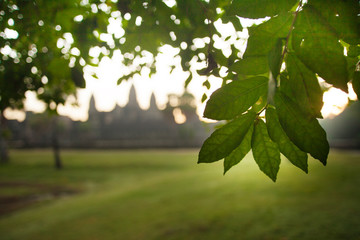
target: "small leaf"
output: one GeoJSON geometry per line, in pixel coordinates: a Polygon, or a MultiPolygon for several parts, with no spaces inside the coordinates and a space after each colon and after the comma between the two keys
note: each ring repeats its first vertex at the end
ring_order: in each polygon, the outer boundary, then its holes
{"type": "Polygon", "coordinates": [[[191,71],[188,77],[185,81],[185,88],[187,88],[187,87],[191,81],[192,79],[192,74],[191,71]]]}
{"type": "Polygon", "coordinates": [[[249,57],[242,59],[241,59],[233,64],[230,68],[230,70],[235,72],[239,74],[250,75],[259,75],[257,74],[267,73],[269,70],[268,63],[268,59],[264,56],[260,56],[262,57],[249,57]]]}
{"type": "Polygon", "coordinates": [[[347,91],[348,74],[345,56],[343,55],[344,49],[335,33],[324,19],[320,16],[318,12],[308,5],[305,5],[303,9],[299,14],[292,34],[292,43],[296,54],[303,63],[310,69],[316,73],[327,82],[342,90],[347,91]]]}
{"type": "Polygon", "coordinates": [[[280,161],[280,153],[277,144],[273,142],[270,138],[265,124],[260,118],[257,123],[255,123],[254,131],[252,139],[252,144],[251,142],[252,148],[253,156],[255,160],[261,171],[262,171],[268,176],[275,182],[276,180],[277,174],[279,170],[280,161]]]}
{"type": "Polygon", "coordinates": [[[280,151],[284,156],[288,158],[290,162],[301,169],[308,174],[307,154],[299,149],[297,146],[292,143],[282,128],[280,123],[275,109],[269,107],[266,111],[266,124],[270,138],[275,142],[276,142],[278,146],[280,151]]]}
{"type": "Polygon", "coordinates": [[[244,58],[252,56],[267,56],[269,52],[277,42],[279,38],[286,38],[291,28],[292,20],[293,22],[294,16],[290,13],[284,13],[286,14],[281,14],[275,17],[273,17],[269,20],[259,25],[252,27],[248,28],[249,33],[249,37],[247,42],[247,46],[246,50],[244,54],[244,58]]]}
{"type": "Polygon", "coordinates": [[[220,120],[226,120],[231,119],[241,114],[250,108],[261,96],[265,96],[267,93],[267,88],[268,78],[260,76],[243,80],[235,81],[225,85],[219,89],[214,92],[211,96],[205,107],[204,116],[211,119],[220,120]]]}
{"type": "Polygon", "coordinates": [[[204,86],[208,89],[210,89],[211,85],[210,87],[210,82],[207,80],[203,82],[203,86],[204,86]]]}
{"type": "Polygon", "coordinates": [[[311,154],[314,158],[318,159],[326,166],[327,157],[329,152],[329,145],[326,137],[326,133],[322,127],[321,127],[316,118],[310,115],[304,114],[300,109],[296,103],[288,97],[279,91],[277,91],[275,95],[275,100],[276,108],[281,126],[284,130],[291,141],[298,147],[303,151],[311,154]]]}
{"type": "Polygon", "coordinates": [[[267,16],[272,16],[277,15],[282,12],[290,10],[296,3],[296,0],[256,0],[258,1],[250,0],[234,0],[227,10],[229,15],[234,14],[246,18],[250,18],[254,19],[263,18],[267,16]]]}
{"type": "Polygon", "coordinates": [[[255,119],[256,113],[251,111],[237,118],[220,128],[214,131],[209,138],[205,140],[203,144],[199,153],[198,163],[208,163],[217,161],[227,156],[237,147],[238,147],[243,140],[249,128],[255,119]]]}
{"type": "Polygon", "coordinates": [[[238,147],[233,150],[226,158],[225,156],[224,165],[224,174],[232,167],[239,163],[246,155],[251,149],[251,142],[253,131],[253,126],[251,126],[246,134],[244,138],[238,147]]]}
{"type": "Polygon", "coordinates": [[[271,71],[272,75],[274,79],[277,79],[278,74],[279,75],[282,62],[281,63],[282,58],[282,54],[283,48],[282,39],[279,38],[274,46],[270,51],[268,55],[268,59],[269,67],[271,71]]]}
{"type": "Polygon", "coordinates": [[[312,114],[316,117],[321,118],[322,116],[320,111],[321,111],[323,104],[322,97],[323,99],[323,93],[321,89],[317,78],[315,74],[311,71],[292,53],[288,53],[285,61],[288,72],[289,78],[282,78],[281,85],[282,90],[291,98],[295,101],[299,103],[299,107],[305,112],[312,114]]]}
{"type": "Polygon", "coordinates": [[[206,101],[207,97],[208,96],[204,93],[201,99],[201,102],[204,103],[206,101]]]}
{"type": "Polygon", "coordinates": [[[360,99],[360,71],[355,71],[353,76],[352,85],[354,91],[357,95],[357,98],[360,99]]]}

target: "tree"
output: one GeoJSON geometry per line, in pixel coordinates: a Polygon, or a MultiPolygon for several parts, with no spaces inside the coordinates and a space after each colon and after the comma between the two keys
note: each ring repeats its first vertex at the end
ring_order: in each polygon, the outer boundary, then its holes
{"type": "MultiPolygon", "coordinates": [[[[106,26],[97,24],[100,18],[103,24],[108,19],[121,25],[123,33],[108,33],[106,43],[101,44],[102,54],[111,56],[115,50],[120,50],[124,57],[123,64],[129,67],[129,71],[119,79],[119,83],[147,69],[150,75],[157,71],[156,60],[162,45],[166,44],[178,49],[182,69],[189,73],[185,86],[199,75],[220,77],[224,85],[212,94],[206,104],[204,116],[211,119],[225,121],[224,125],[215,131],[204,143],[199,154],[199,163],[209,163],[225,158],[224,163],[225,172],[238,163],[251,150],[260,169],[275,182],[280,163],[280,153],[286,156],[294,165],[307,172],[308,153],[326,166],[329,147],[325,132],[319,124],[317,118],[321,118],[323,85],[329,84],[346,92],[350,83],[359,97],[360,91],[360,29],[359,4],[357,0],[340,1],[310,0],[306,1],[298,0],[183,0],[179,1],[159,0],[137,1],[133,0],[111,1],[82,1],[78,4],[71,1],[64,1],[77,18],[67,18],[65,14],[61,14],[59,25],[66,26],[66,32],[70,32],[80,53],[78,59],[82,57],[92,63],[88,51],[89,47],[99,44],[101,33],[106,26]],[[262,19],[261,23],[248,28],[249,36],[245,52],[241,52],[231,37],[224,38],[219,31],[220,23],[230,23],[236,31],[243,31],[240,18],[262,19]],[[229,54],[223,52],[216,42],[221,37],[231,50],[229,54]],[[202,69],[193,68],[193,62],[206,62],[206,67],[202,69]],[[140,61],[143,57],[151,55],[151,61],[140,61]],[[93,31],[97,26],[101,26],[97,31],[93,31]]],[[[41,8],[48,12],[59,4],[39,1],[28,2],[43,2],[41,8]]],[[[23,73],[27,65],[17,67],[22,71],[12,71],[22,78],[29,75],[29,71],[23,73]]],[[[71,55],[71,51],[64,51],[63,55],[54,55],[54,62],[71,55]]],[[[63,36],[55,34],[54,43],[63,36]]],[[[69,88],[63,88],[58,91],[63,94],[69,88]]],[[[204,86],[209,88],[210,82],[205,80],[204,86]]],[[[9,72],[4,64],[3,73],[9,72]]],[[[204,94],[203,101],[209,98],[204,94]]],[[[52,96],[47,100],[54,101],[52,96]]]]}
{"type": "MultiPolygon", "coordinates": [[[[0,64],[0,110],[2,117],[4,111],[7,107],[22,109],[26,91],[35,91],[39,99],[46,103],[48,112],[52,115],[57,113],[57,105],[65,103],[67,96],[76,95],[76,87],[84,87],[85,83],[82,72],[82,68],[90,58],[88,54],[90,48],[95,42],[98,46],[102,41],[91,33],[99,28],[106,29],[108,16],[103,10],[96,13],[90,10],[92,5],[69,0],[59,1],[32,0],[20,1],[10,0],[0,2],[0,29],[1,33],[0,40],[1,55],[0,64]]],[[[56,135],[54,135],[54,150],[58,149],[56,135]]],[[[4,162],[8,156],[1,154],[4,162]]],[[[7,148],[0,148],[5,152],[7,148]]],[[[5,122],[3,117],[1,123],[5,122]]],[[[6,142],[2,139],[2,143],[6,142]]]]}

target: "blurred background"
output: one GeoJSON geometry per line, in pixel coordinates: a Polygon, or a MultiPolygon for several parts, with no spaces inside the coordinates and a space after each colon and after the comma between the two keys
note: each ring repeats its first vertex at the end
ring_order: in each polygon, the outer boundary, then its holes
{"type": "Polygon", "coordinates": [[[227,69],[221,68],[217,74],[206,76],[208,44],[213,41],[216,50],[225,58],[240,57],[246,47],[249,27],[265,20],[238,19],[240,26],[218,20],[213,23],[215,35],[209,39],[207,18],[185,11],[184,5],[211,8],[215,2],[220,10],[227,1],[100,1],[95,0],[69,1],[10,1],[0,0],[0,64],[1,155],[0,174],[0,239],[259,239],[360,239],[360,160],[360,107],[350,83],[348,94],[322,83],[324,92],[321,125],[325,128],[331,148],[327,167],[313,159],[309,158],[309,174],[305,174],[283,157],[276,185],[259,170],[250,152],[240,164],[223,176],[222,160],[212,165],[196,164],[198,151],[204,141],[219,124],[202,116],[207,97],[222,85],[227,69]],[[174,30],[162,36],[158,28],[145,25],[152,21],[170,21],[174,30]],[[139,18],[133,11],[148,10],[155,4],[154,13],[139,18]],[[142,40],[132,37],[131,33],[149,35],[142,40]],[[189,60],[187,49],[197,54],[189,60]],[[184,39],[191,33],[192,39],[184,39]]]}

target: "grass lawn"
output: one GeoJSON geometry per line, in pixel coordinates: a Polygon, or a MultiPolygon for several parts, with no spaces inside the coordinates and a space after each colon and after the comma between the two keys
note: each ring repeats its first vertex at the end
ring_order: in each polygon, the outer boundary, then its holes
{"type": "MultiPolygon", "coordinates": [[[[276,184],[260,172],[249,154],[239,165],[223,176],[222,163],[196,165],[197,150],[73,151],[63,151],[62,156],[65,167],[62,171],[53,170],[52,153],[44,150],[22,151],[11,151],[11,163],[0,167],[0,199],[25,199],[30,196],[36,196],[41,199],[14,211],[0,215],[0,239],[34,239],[39,240],[104,239],[195,239],[217,240],[228,239],[328,239],[360,239],[360,153],[332,151],[328,160],[328,166],[324,167],[316,160],[309,159],[309,174],[304,173],[283,159],[276,184]]],[[[7,207],[0,201],[1,208],[7,207]]]]}

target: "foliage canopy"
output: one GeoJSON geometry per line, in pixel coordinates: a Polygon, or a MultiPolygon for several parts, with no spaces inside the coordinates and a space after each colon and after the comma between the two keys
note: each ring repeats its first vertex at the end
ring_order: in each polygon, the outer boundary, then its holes
{"type": "MultiPolygon", "coordinates": [[[[225,172],[238,163],[251,150],[260,169],[275,182],[280,163],[280,153],[287,157],[294,165],[307,172],[307,153],[325,165],[329,150],[326,134],[319,124],[317,118],[321,118],[322,96],[324,90],[329,84],[346,92],[350,82],[358,97],[360,93],[360,6],[357,0],[340,1],[310,0],[263,0],[259,1],[243,0],[195,0],[163,1],[157,0],[139,1],[129,0],[109,1],[105,0],[59,1],[31,0],[25,1],[1,1],[0,24],[1,67],[0,72],[1,96],[0,103],[1,111],[7,107],[21,107],[26,90],[35,90],[40,98],[50,105],[63,103],[68,94],[74,94],[77,87],[83,87],[85,82],[80,68],[86,64],[96,64],[96,58],[112,54],[119,49],[123,56],[123,63],[127,66],[132,66],[130,72],[119,79],[119,83],[139,73],[146,67],[152,75],[156,70],[156,58],[161,46],[167,44],[177,48],[183,70],[189,73],[184,86],[199,75],[221,77],[224,85],[212,94],[207,102],[204,117],[216,120],[226,120],[224,125],[215,131],[204,143],[199,154],[199,163],[209,163],[225,158],[224,163],[225,172]],[[240,18],[263,19],[261,23],[247,28],[249,36],[245,52],[241,52],[230,38],[224,38],[215,23],[230,23],[236,31],[243,31],[240,18]],[[116,19],[121,26],[123,33],[107,33],[107,24],[116,19]],[[232,51],[226,55],[216,44],[216,38],[222,38],[232,51]],[[196,71],[191,66],[194,61],[207,63],[206,68],[196,71]],[[94,46],[99,46],[101,50],[100,56],[92,56],[88,51],[94,46]],[[152,61],[135,61],[150,54],[152,61]],[[201,47],[195,45],[196,40],[203,42],[201,47]],[[107,34],[107,40],[102,39],[102,32],[107,34]]],[[[210,83],[206,80],[203,85],[208,88],[210,83]]],[[[209,98],[204,94],[203,101],[209,98]]]]}

